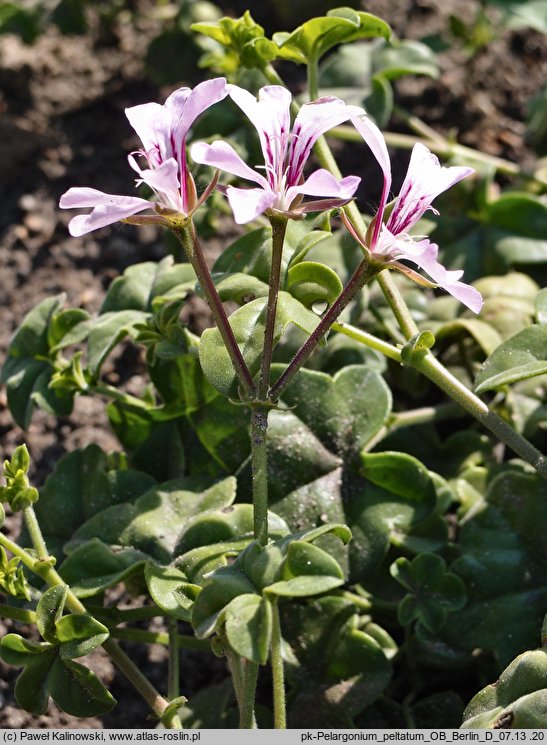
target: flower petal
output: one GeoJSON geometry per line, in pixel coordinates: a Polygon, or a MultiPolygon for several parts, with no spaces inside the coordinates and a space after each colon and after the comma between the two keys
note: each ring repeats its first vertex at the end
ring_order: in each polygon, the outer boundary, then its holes
{"type": "Polygon", "coordinates": [[[248,117],[258,132],[267,170],[276,175],[283,166],[289,141],[290,127],[290,106],[292,97],[289,91],[282,86],[272,85],[261,88],[257,100],[254,95],[236,85],[229,85],[230,96],[248,117]]]}
{"type": "Polygon", "coordinates": [[[463,274],[462,270],[450,271],[436,260],[438,248],[435,244],[430,244],[432,250],[424,252],[421,256],[411,259],[432,278],[436,284],[464,304],[474,312],[478,313],[481,309],[483,302],[482,296],[475,288],[458,280],[463,274]]]}
{"type": "Polygon", "coordinates": [[[210,145],[203,143],[196,143],[191,146],[190,153],[194,161],[198,163],[211,166],[240,177],[241,178],[254,181],[264,188],[269,189],[268,181],[260,174],[249,167],[229,144],[223,141],[219,140],[210,145]]]}
{"type": "Polygon", "coordinates": [[[333,176],[330,172],[324,169],[319,169],[311,174],[303,183],[297,186],[290,187],[287,191],[286,196],[286,201],[290,204],[296,196],[300,194],[309,196],[322,197],[331,197],[346,200],[350,199],[355,193],[361,180],[358,176],[349,176],[339,180],[333,176]]]}
{"type": "Polygon", "coordinates": [[[289,170],[287,176],[288,185],[294,185],[300,180],[304,166],[317,139],[328,130],[352,118],[364,113],[363,109],[355,106],[349,106],[340,99],[332,96],[318,99],[302,106],[294,122],[290,147],[289,164],[289,170]]]}
{"type": "Polygon", "coordinates": [[[69,231],[72,236],[78,237],[92,231],[114,223],[151,207],[151,203],[146,200],[135,197],[107,194],[91,188],[72,187],[60,199],[60,208],[80,208],[93,207],[92,213],[85,215],[78,215],[69,222],[69,231]]]}
{"type": "Polygon", "coordinates": [[[180,212],[182,208],[180,192],[178,164],[174,158],[170,158],[156,168],[140,170],[139,173],[142,181],[152,188],[155,192],[160,194],[164,206],[180,212]]]}
{"type": "Polygon", "coordinates": [[[392,179],[390,159],[385,140],[380,130],[372,120],[365,114],[357,117],[352,117],[352,123],[368,145],[379,164],[383,174],[384,180],[382,192],[372,236],[370,240],[370,249],[374,251],[380,232],[382,224],[384,212],[391,186],[392,179]]]}
{"type": "Polygon", "coordinates": [[[181,88],[172,93],[165,102],[165,108],[169,115],[171,126],[171,131],[177,143],[184,141],[195,120],[207,109],[214,104],[224,99],[229,94],[226,78],[221,77],[205,81],[197,85],[193,89],[181,88]]]}
{"type": "Polygon", "coordinates": [[[474,172],[472,168],[466,167],[442,167],[437,157],[426,147],[421,143],[416,143],[413,149],[407,173],[394,207],[387,222],[388,229],[395,234],[405,232],[413,226],[430,206],[434,198],[465,177],[474,172]]]}
{"type": "Polygon", "coordinates": [[[142,142],[145,153],[149,156],[151,165],[157,165],[172,155],[170,144],[170,122],[164,107],[157,103],[152,102],[124,109],[129,122],[142,142]]]}
{"type": "Polygon", "coordinates": [[[234,215],[235,222],[239,224],[244,224],[254,219],[273,206],[277,195],[273,192],[262,189],[242,189],[229,186],[226,190],[226,194],[234,215]]]}

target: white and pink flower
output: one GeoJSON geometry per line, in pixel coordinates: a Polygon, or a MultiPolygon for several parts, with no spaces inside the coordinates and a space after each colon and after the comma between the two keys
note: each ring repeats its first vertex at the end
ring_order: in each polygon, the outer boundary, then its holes
{"type": "Polygon", "coordinates": [[[146,210],[154,209],[154,214],[149,217],[149,221],[161,221],[161,210],[187,215],[199,205],[195,200],[193,185],[186,163],[186,139],[195,120],[207,109],[227,96],[228,88],[225,78],[218,78],[198,84],[194,89],[182,87],[169,96],[164,105],[149,103],[125,109],[127,118],[141,140],[142,148],[128,156],[130,165],[138,174],[137,184],[146,183],[155,194],[154,202],[137,197],[107,194],[89,187],[71,187],[60,199],[60,208],[93,208],[90,213],[76,216],[69,222],[69,230],[72,236],[80,236],[92,231],[131,217],[146,210]],[[142,169],[137,158],[143,158],[146,165],[142,169]]]}
{"type": "Polygon", "coordinates": [[[436,212],[431,204],[435,197],[472,173],[474,169],[467,167],[441,167],[438,158],[424,145],[418,142],[413,148],[407,173],[402,186],[389,215],[384,222],[384,214],[392,180],[390,159],[384,139],[380,131],[367,116],[352,117],[352,122],[371,149],[383,172],[384,182],[379,208],[370,236],[369,245],[365,246],[363,241],[349,225],[352,234],[374,257],[385,261],[395,268],[408,274],[408,269],[399,260],[407,260],[417,265],[439,286],[476,313],[482,308],[482,297],[476,289],[460,281],[464,271],[458,270],[450,271],[437,261],[439,247],[426,237],[417,239],[408,233],[428,209],[436,212]]]}
{"type": "Polygon", "coordinates": [[[320,211],[344,204],[352,198],[361,179],[353,175],[338,180],[326,169],[318,169],[304,179],[304,168],[316,140],[329,129],[363,112],[357,107],[347,105],[336,97],[325,97],[302,106],[291,129],[290,117],[291,93],[280,85],[264,86],[259,92],[258,98],[238,86],[229,85],[229,94],[257,129],[264,158],[264,175],[247,165],[229,144],[219,140],[213,144],[199,143],[193,144],[190,151],[194,162],[205,164],[258,184],[258,188],[240,188],[229,185],[225,190],[237,224],[246,223],[271,210],[283,212],[293,216],[309,212],[320,211]],[[311,201],[302,202],[304,196],[318,198],[311,201]]]}

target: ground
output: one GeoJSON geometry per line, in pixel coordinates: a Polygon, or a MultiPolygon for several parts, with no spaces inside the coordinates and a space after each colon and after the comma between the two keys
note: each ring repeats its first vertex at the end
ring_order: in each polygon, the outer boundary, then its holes
{"type": "MultiPolygon", "coordinates": [[[[67,293],[67,303],[97,312],[109,282],[130,264],[163,256],[166,249],[161,235],[153,228],[115,227],[81,239],[72,239],[67,232],[68,215],[57,208],[60,195],[71,185],[88,185],[112,193],[133,194],[133,174],[127,166],[126,155],[136,144],[123,113],[125,107],[152,100],[162,101],[175,86],[160,88],[146,76],[143,60],[148,43],[161,31],[161,21],[150,19],[151,2],[141,2],[132,21],[122,16],[107,39],[93,24],[85,37],[63,36],[51,27],[30,47],[11,34],[0,38],[0,160],[2,167],[0,230],[0,258],[3,298],[0,308],[0,360],[4,359],[10,337],[27,312],[40,300],[55,293],[67,293]]],[[[450,14],[471,25],[481,5],[477,0],[372,0],[363,8],[388,20],[399,38],[419,39],[442,33],[452,48],[440,54],[441,72],[439,79],[409,78],[397,83],[397,102],[444,134],[454,135],[462,144],[527,165],[535,156],[525,139],[527,103],[543,86],[547,69],[547,45],[544,36],[528,29],[507,31],[494,23],[494,39],[473,55],[447,34],[450,14]]],[[[19,443],[27,442],[33,460],[35,482],[40,485],[63,453],[95,442],[108,451],[119,447],[108,429],[101,401],[80,398],[72,416],[59,420],[38,412],[26,433],[14,425],[7,407],[5,390],[0,389],[0,454],[6,458],[19,443]]],[[[101,721],[92,718],[81,723],[51,707],[47,715],[35,718],[19,710],[11,697],[16,671],[1,665],[0,696],[0,727],[51,726],[125,727],[152,726],[139,699],[114,672],[107,658],[98,654],[91,663],[123,703],[101,721]]],[[[108,374],[111,383],[122,379],[139,390],[139,354],[128,350],[111,364],[108,374]]],[[[163,686],[164,651],[153,646],[148,654],[130,651],[158,686],[163,686]]],[[[187,695],[204,683],[199,657],[188,655],[183,691],[187,695]]],[[[271,18],[271,4],[249,4],[249,8],[270,33],[283,25],[279,18],[271,18]]],[[[221,4],[226,12],[241,13],[248,5],[239,1],[221,4]]],[[[393,121],[389,128],[405,131],[402,121],[393,121]]],[[[17,531],[16,520],[10,519],[7,529],[17,531]]],[[[179,84],[188,83],[182,69],[179,84]]],[[[401,153],[401,163],[409,156],[401,153]]]]}

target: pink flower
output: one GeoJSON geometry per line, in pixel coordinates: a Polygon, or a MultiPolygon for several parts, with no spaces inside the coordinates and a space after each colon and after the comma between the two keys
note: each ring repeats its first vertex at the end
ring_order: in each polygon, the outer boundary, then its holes
{"type": "Polygon", "coordinates": [[[434,198],[474,171],[468,167],[442,167],[436,156],[421,143],[417,143],[413,148],[407,173],[399,194],[387,219],[384,224],[384,213],[391,184],[391,165],[385,141],[379,129],[365,116],[352,117],[353,124],[368,143],[383,172],[384,184],[379,209],[373,226],[369,246],[350,228],[355,238],[370,251],[375,258],[383,259],[397,269],[408,274],[414,274],[398,261],[405,260],[411,261],[427,273],[435,283],[476,313],[482,308],[482,297],[476,289],[460,281],[464,271],[450,271],[437,261],[439,247],[426,237],[417,239],[408,233],[428,209],[435,210],[430,206],[434,198]]]}
{"type": "Polygon", "coordinates": [[[137,184],[146,183],[156,195],[156,201],[152,202],[138,197],[106,194],[98,190],[86,187],[71,187],[60,199],[60,208],[92,208],[91,213],[76,216],[69,222],[69,230],[72,236],[80,236],[97,229],[128,218],[150,208],[155,210],[155,215],[136,219],[153,222],[162,222],[161,212],[165,210],[186,215],[197,208],[203,199],[196,203],[193,183],[187,168],[185,147],[188,133],[195,120],[209,107],[227,96],[228,90],[225,78],[218,78],[198,84],[194,89],[180,88],[170,95],[163,106],[156,103],[149,103],[125,109],[126,116],[142,142],[142,148],[128,156],[129,164],[138,174],[137,184]],[[146,167],[142,169],[134,155],[144,159],[146,167]]]}
{"type": "Polygon", "coordinates": [[[291,93],[281,86],[274,85],[261,88],[258,98],[238,86],[229,85],[230,96],[249,118],[258,131],[265,162],[263,175],[248,166],[229,144],[219,140],[212,144],[196,143],[191,148],[191,156],[195,162],[211,166],[256,183],[258,188],[238,188],[228,185],[226,192],[236,223],[243,224],[272,209],[294,216],[307,212],[320,211],[344,204],[352,198],[360,181],[359,177],[349,176],[340,180],[324,169],[316,170],[304,181],[303,170],[315,142],[327,130],[363,112],[358,107],[348,106],[338,98],[328,97],[303,105],[295,120],[291,131],[290,118],[291,93]],[[302,204],[303,196],[319,197],[319,199],[302,204]]]}

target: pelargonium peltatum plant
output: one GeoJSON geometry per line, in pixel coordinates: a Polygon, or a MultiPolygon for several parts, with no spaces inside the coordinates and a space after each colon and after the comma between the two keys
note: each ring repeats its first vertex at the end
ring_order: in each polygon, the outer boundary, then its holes
{"type": "MultiPolygon", "coordinates": [[[[420,329],[401,289],[409,278],[433,304],[440,289],[465,306],[459,330],[483,307],[479,289],[462,281],[462,270],[443,266],[440,246],[424,234],[422,219],[438,196],[474,173],[465,165],[443,166],[423,142],[415,142],[400,192],[390,203],[392,168],[384,135],[365,109],[317,92],[317,63],[331,42],[390,34],[387,24],[371,15],[344,9],[269,41],[248,15],[204,30],[227,48],[228,61],[257,66],[268,83],[255,92],[220,77],[174,91],[163,104],[146,103],[125,110],[141,144],[127,159],[149,196],[107,194],[89,186],[73,186],[60,198],[60,208],[89,210],[70,219],[69,232],[76,239],[118,222],[169,228],[180,243],[188,262],[138,263],[114,281],[96,319],[80,309],[61,309],[62,297],[42,302],[27,318],[13,340],[4,372],[10,407],[21,426],[28,426],[35,405],[65,416],[79,394],[108,399],[107,413],[124,451],[113,458],[94,446],[67,455],[40,491],[29,482],[29,453],[22,445],[5,464],[1,500],[23,514],[32,552],[0,533],[0,589],[17,602],[1,607],[5,617],[37,625],[41,643],[10,632],[0,643],[0,659],[23,668],[15,690],[20,705],[36,715],[46,712],[50,698],[70,714],[83,717],[106,714],[116,703],[96,674],[76,660],[102,646],[166,728],[198,725],[216,712],[213,726],[223,726],[237,709],[240,728],[271,727],[295,726],[376,726],[386,712],[403,710],[409,722],[424,684],[407,694],[407,682],[420,664],[441,668],[446,658],[469,671],[477,646],[461,647],[459,615],[480,596],[483,577],[495,572],[479,545],[491,525],[514,525],[514,511],[505,498],[521,482],[523,510],[546,473],[545,457],[482,401],[432,351],[436,339],[424,320],[420,329]],[[382,374],[381,354],[403,375],[420,373],[522,459],[489,482],[474,450],[464,451],[460,506],[474,539],[448,549],[448,521],[458,520],[452,486],[411,454],[393,448],[395,430],[453,415],[454,405],[423,408],[409,417],[391,410],[392,395],[382,374]],[[184,646],[226,658],[230,679],[194,702],[185,700],[178,651],[184,646]],[[127,337],[145,349],[150,384],[140,399],[106,381],[102,368],[110,353],[127,337]],[[380,172],[375,215],[359,211],[360,175],[342,174],[324,136],[342,125],[354,135],[350,158],[357,171],[368,157],[380,172]],[[217,107],[233,107],[241,132],[251,122],[262,153],[261,163],[250,159],[237,136],[195,140],[191,131],[199,118],[217,107]],[[170,649],[167,691],[160,694],[115,639],[164,642],[170,649]],[[203,214],[210,218],[218,209],[243,232],[210,266],[198,236],[203,214]],[[299,106],[271,64],[272,49],[283,58],[308,64],[310,100],[299,106]],[[180,321],[181,310],[194,291],[207,300],[213,324],[198,337],[180,321]],[[319,368],[338,338],[348,339],[364,356],[330,374],[319,368]],[[147,596],[142,607],[111,606],[111,590],[119,584],[147,596]],[[119,624],[162,615],[167,632],[153,634],[119,624]],[[269,666],[273,701],[257,700],[257,677],[269,666]],[[363,307],[380,324],[371,331],[358,327],[363,307]],[[481,560],[489,564],[475,584],[473,571],[481,560]],[[22,566],[39,579],[32,590],[22,566]],[[179,634],[180,622],[193,633],[179,634]]],[[[490,693],[471,702],[468,721],[494,722],[508,706],[522,727],[535,716],[536,707],[507,697],[496,707],[490,693]]],[[[529,644],[525,635],[510,643],[505,636],[492,642],[500,667],[529,644]]],[[[535,653],[521,668],[545,669],[545,658],[535,653]]],[[[522,607],[537,616],[537,592],[522,607]]],[[[530,578],[541,571],[523,555],[530,578]]],[[[512,555],[526,550],[510,538],[512,555]]],[[[472,332],[485,339],[480,322],[472,332]]],[[[516,674],[509,664],[504,680],[516,674]]]]}

